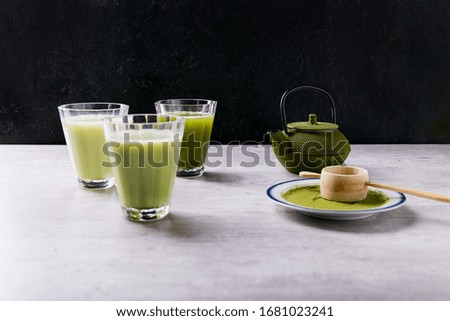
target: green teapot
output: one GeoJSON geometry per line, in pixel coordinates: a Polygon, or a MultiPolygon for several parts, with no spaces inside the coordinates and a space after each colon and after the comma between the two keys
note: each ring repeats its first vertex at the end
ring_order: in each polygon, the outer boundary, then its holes
{"type": "Polygon", "coordinates": [[[280,104],[280,108],[283,130],[279,131],[270,131],[269,133],[272,145],[272,149],[278,160],[289,172],[297,174],[301,171],[311,171],[319,173],[325,166],[342,165],[349,154],[351,150],[349,142],[342,133],[338,130],[339,126],[336,123],[336,109],[334,101],[330,94],[323,89],[312,86],[299,86],[285,92],[281,98],[280,104]],[[301,121],[286,123],[285,102],[288,95],[301,91],[312,91],[320,93],[327,98],[331,105],[332,119],[333,123],[319,122],[315,114],[310,114],[308,121],[301,121]]]}

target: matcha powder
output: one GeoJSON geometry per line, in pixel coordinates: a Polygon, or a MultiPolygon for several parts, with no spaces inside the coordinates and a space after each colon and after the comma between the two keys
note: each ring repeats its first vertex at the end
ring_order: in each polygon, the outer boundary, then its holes
{"type": "Polygon", "coordinates": [[[368,190],[367,198],[361,201],[349,203],[340,202],[327,200],[321,197],[320,192],[320,185],[314,185],[312,186],[302,186],[290,189],[287,191],[282,193],[282,197],[287,201],[294,204],[310,208],[322,210],[363,210],[380,207],[389,201],[389,197],[381,191],[372,189],[368,190]]]}

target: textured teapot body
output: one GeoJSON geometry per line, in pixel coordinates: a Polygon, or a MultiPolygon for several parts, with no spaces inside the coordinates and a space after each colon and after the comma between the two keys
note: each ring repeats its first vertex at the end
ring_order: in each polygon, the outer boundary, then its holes
{"type": "Polygon", "coordinates": [[[286,133],[283,131],[274,131],[270,132],[272,149],[277,159],[289,172],[297,174],[301,171],[311,171],[319,173],[325,166],[342,165],[350,153],[351,149],[348,141],[342,133],[338,130],[333,132],[299,132],[289,131],[286,133]]]}
{"type": "Polygon", "coordinates": [[[336,115],[335,105],[331,96],[325,90],[312,86],[299,86],[284,93],[281,99],[280,106],[281,117],[282,117],[283,130],[269,132],[272,145],[272,149],[279,162],[290,172],[298,174],[301,171],[307,171],[320,172],[325,166],[342,165],[348,156],[351,150],[349,142],[343,134],[338,130],[339,126],[335,123],[336,115]],[[301,90],[310,90],[315,91],[325,96],[331,102],[333,123],[318,122],[315,114],[310,114],[308,122],[295,122],[287,124],[284,105],[286,97],[293,92],[301,90]]]}

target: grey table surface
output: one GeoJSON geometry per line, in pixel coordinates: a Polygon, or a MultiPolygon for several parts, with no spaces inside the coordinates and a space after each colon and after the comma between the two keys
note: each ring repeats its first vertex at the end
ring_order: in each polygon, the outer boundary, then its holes
{"type": "MultiPolygon", "coordinates": [[[[127,221],[121,213],[115,190],[97,192],[81,190],[75,181],[66,146],[0,145],[0,300],[450,300],[450,205],[410,196],[402,208],[357,221],[332,221],[310,218],[274,203],[266,197],[266,189],[275,183],[296,178],[275,162],[268,146],[247,146],[244,151],[238,146],[211,146],[209,165],[204,176],[196,179],[176,178],[171,214],[163,220],[152,224],[139,224],[127,221]]],[[[373,180],[450,195],[450,145],[355,145],[346,163],[367,168],[373,180]]]]}

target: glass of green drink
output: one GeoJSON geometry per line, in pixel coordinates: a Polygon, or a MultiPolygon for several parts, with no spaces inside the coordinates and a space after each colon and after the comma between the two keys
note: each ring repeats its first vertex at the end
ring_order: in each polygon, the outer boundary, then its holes
{"type": "Polygon", "coordinates": [[[122,205],[122,210],[129,220],[141,222],[149,222],[158,220],[163,218],[169,213],[171,196],[175,178],[180,149],[184,128],[184,120],[180,117],[149,114],[131,115],[105,119],[105,135],[107,142],[107,152],[110,157],[109,164],[113,171],[118,195],[122,205]]]}
{"type": "Polygon", "coordinates": [[[103,119],[107,117],[127,115],[129,106],[124,104],[114,103],[99,102],[97,103],[78,103],[61,105],[58,108],[61,121],[72,164],[78,179],[80,186],[87,189],[103,189],[108,188],[114,185],[112,169],[102,166],[102,162],[108,161],[108,156],[103,153],[103,147],[106,142],[104,136],[103,123],[103,119]]]}
{"type": "Polygon", "coordinates": [[[171,115],[180,116],[185,119],[185,130],[184,132],[177,172],[177,176],[186,177],[198,177],[202,175],[204,171],[204,164],[207,157],[211,134],[217,102],[205,99],[169,99],[155,102],[156,112],[161,115],[171,115]]]}

